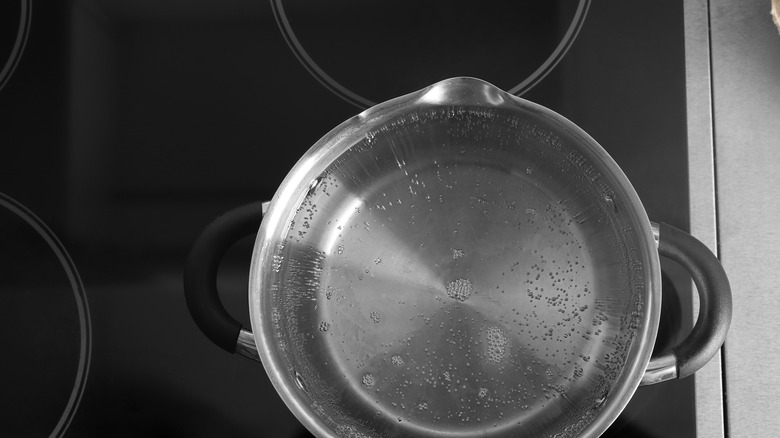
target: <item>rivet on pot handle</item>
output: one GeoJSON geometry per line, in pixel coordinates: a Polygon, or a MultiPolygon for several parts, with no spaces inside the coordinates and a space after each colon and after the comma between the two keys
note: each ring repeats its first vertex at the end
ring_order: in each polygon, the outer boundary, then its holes
{"type": "Polygon", "coordinates": [[[700,305],[696,324],[687,338],[669,352],[659,356],[652,356],[640,385],[647,385],[677,378],[687,377],[708,363],[724,343],[731,319],[732,309],[732,300],[730,286],[725,271],[716,256],[701,242],[689,234],[669,225],[652,223],[653,232],[658,244],[659,254],[680,264],[691,276],[697,289],[700,300],[700,305]]]}
{"type": "Polygon", "coordinates": [[[252,332],[243,328],[241,323],[230,315],[224,307],[218,295],[216,279],[220,261],[231,246],[245,236],[256,234],[268,204],[257,202],[236,208],[219,217],[206,227],[194,244],[188,256],[184,271],[184,289],[186,302],[191,315],[202,332],[219,347],[231,353],[236,353],[255,360],[260,360],[256,348],[252,332]]]}

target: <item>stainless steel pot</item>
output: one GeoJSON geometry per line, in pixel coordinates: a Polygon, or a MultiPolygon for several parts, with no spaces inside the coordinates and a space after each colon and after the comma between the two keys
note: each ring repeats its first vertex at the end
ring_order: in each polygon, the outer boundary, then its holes
{"type": "Polygon", "coordinates": [[[314,435],[351,437],[432,436],[598,436],[616,419],[639,385],[688,376],[706,363],[723,343],[731,318],[731,297],[727,278],[717,259],[696,239],[670,226],[651,224],[635,191],[618,166],[591,137],[560,115],[473,78],[453,78],[373,107],[343,123],[322,138],[294,166],[269,204],[240,207],[211,224],[194,245],[184,274],[188,308],[203,332],[223,349],[261,360],[280,397],[314,435]],[[659,324],[661,291],[659,253],[680,263],[690,272],[702,299],[697,324],[684,342],[664,355],[650,357],[659,324]],[[257,233],[251,268],[249,298],[252,331],[245,330],[220,305],[215,284],[217,266],[222,255],[240,236],[257,233]]]}

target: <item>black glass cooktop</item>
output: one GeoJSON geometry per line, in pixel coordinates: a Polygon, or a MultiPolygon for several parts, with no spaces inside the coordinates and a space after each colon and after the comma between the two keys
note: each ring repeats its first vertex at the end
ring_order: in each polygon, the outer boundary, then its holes
{"type": "MultiPolygon", "coordinates": [[[[220,351],[199,332],[186,311],[180,275],[188,249],[202,228],[219,213],[246,202],[269,199],[293,164],[321,135],[366,107],[452,76],[475,76],[560,113],[594,137],[620,165],[640,195],[651,219],[688,229],[685,87],[682,2],[500,1],[307,2],[282,0],[177,1],[99,0],[41,1],[19,0],[2,5],[0,32],[0,193],[7,199],[0,257],[15,273],[2,279],[14,293],[2,292],[17,316],[2,319],[3,342],[20,351],[4,362],[3,385],[19,402],[4,396],[0,428],[31,436],[50,430],[65,436],[250,436],[301,437],[308,435],[277,396],[259,364],[220,351]],[[60,240],[84,286],[75,292],[60,252],[45,239],[46,231],[60,240]],[[31,227],[17,211],[28,212],[46,225],[44,232],[31,227]],[[34,377],[46,373],[50,385],[34,377]],[[55,341],[62,351],[46,350],[55,341]]],[[[695,437],[693,381],[689,379],[640,388],[606,437],[695,437]]],[[[658,349],[670,348],[691,324],[688,280],[673,265],[665,266],[664,314],[658,349]]],[[[219,279],[227,307],[248,326],[246,290],[251,240],[235,246],[224,262],[219,279]]]]}

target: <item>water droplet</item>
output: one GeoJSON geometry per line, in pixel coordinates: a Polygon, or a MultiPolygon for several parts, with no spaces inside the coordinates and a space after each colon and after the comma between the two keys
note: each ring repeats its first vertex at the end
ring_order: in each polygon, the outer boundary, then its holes
{"type": "Polygon", "coordinates": [[[597,400],[596,398],[594,409],[598,409],[602,407],[606,400],[609,394],[609,391],[605,391],[597,400]]]}
{"type": "Polygon", "coordinates": [[[307,196],[310,196],[322,182],[324,178],[322,175],[311,182],[308,189],[307,194],[307,196]]]}
{"type": "Polygon", "coordinates": [[[296,384],[299,388],[305,392],[307,392],[307,388],[306,383],[302,375],[297,371],[295,371],[294,378],[296,384]]]}
{"type": "Polygon", "coordinates": [[[608,195],[604,195],[604,200],[607,205],[607,206],[612,208],[614,212],[617,212],[617,206],[612,196],[608,195]]]}

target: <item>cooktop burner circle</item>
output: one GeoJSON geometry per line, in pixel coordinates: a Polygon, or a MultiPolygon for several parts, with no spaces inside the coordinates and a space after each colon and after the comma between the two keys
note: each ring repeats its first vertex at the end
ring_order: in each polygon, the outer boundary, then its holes
{"type": "Polygon", "coordinates": [[[76,414],[85,388],[90,365],[92,340],[90,316],[84,288],[74,263],[63,244],[43,221],[25,206],[0,192],[0,259],[3,269],[0,273],[0,308],[5,310],[0,335],[9,357],[10,369],[2,373],[4,396],[9,403],[4,409],[3,430],[28,434],[47,434],[51,437],[64,436],[76,414]]]}
{"type": "Polygon", "coordinates": [[[278,26],[289,47],[300,62],[315,79],[340,98],[360,108],[367,108],[387,99],[451,76],[473,76],[482,78],[518,96],[523,95],[545,78],[565,55],[575,40],[587,16],[591,0],[580,0],[576,5],[568,2],[492,2],[475,9],[472,2],[461,5],[435,2],[409,3],[408,7],[396,2],[365,5],[358,1],[348,7],[332,8],[298,4],[281,0],[272,0],[271,4],[278,26]]]}
{"type": "Polygon", "coordinates": [[[25,47],[30,28],[31,14],[32,9],[31,0],[20,0],[17,2],[3,2],[0,6],[0,91],[5,86],[17,66],[25,47]]]}

